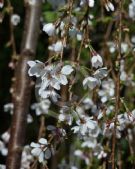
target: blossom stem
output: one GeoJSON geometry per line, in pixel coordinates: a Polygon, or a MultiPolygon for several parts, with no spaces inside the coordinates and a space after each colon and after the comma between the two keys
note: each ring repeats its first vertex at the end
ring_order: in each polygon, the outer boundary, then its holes
{"type": "Polygon", "coordinates": [[[122,33],[122,0],[120,0],[119,3],[119,26],[118,41],[118,55],[116,63],[117,64],[117,68],[116,83],[115,81],[116,85],[115,96],[116,96],[115,111],[115,115],[114,128],[113,132],[112,145],[112,169],[115,169],[115,155],[116,141],[116,137],[117,121],[117,115],[119,114],[120,106],[120,61],[122,57],[121,53],[121,49],[122,33]]]}

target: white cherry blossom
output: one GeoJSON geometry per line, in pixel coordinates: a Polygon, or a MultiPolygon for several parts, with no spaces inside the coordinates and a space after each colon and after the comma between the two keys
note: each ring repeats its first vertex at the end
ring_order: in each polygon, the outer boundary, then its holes
{"type": "Polygon", "coordinates": [[[83,81],[83,85],[85,89],[88,88],[92,90],[100,84],[100,81],[97,79],[93,77],[86,77],[83,81]]]}
{"type": "Polygon", "coordinates": [[[83,6],[87,4],[88,4],[89,7],[94,7],[95,1],[96,0],[87,0],[89,1],[85,0],[81,0],[80,3],[81,6],[83,6]]]}
{"type": "Polygon", "coordinates": [[[89,162],[89,157],[84,153],[82,152],[84,151],[82,151],[78,149],[79,150],[75,150],[74,155],[84,160],[86,164],[87,165],[88,165],[90,161],[89,162]]]}
{"type": "Polygon", "coordinates": [[[97,123],[96,121],[92,120],[92,117],[90,117],[84,116],[84,117],[76,121],[77,126],[72,127],[71,130],[73,130],[74,133],[77,133],[83,135],[89,134],[91,131],[92,130],[96,127],[97,123]]]}
{"type": "Polygon", "coordinates": [[[4,4],[3,1],[0,1],[0,8],[3,8],[4,4]]]}
{"type": "Polygon", "coordinates": [[[32,147],[31,154],[36,157],[38,158],[39,162],[43,163],[45,160],[50,158],[51,156],[51,152],[49,148],[48,147],[48,143],[46,139],[42,138],[40,138],[38,142],[39,143],[35,143],[33,142],[29,145],[32,147]]]}
{"type": "Polygon", "coordinates": [[[94,7],[95,1],[96,0],[88,0],[88,3],[89,7],[94,7]]]}
{"type": "Polygon", "coordinates": [[[93,56],[92,57],[91,59],[92,67],[99,68],[97,67],[102,67],[103,66],[103,62],[102,57],[98,54],[97,54],[93,56]]]}
{"type": "Polygon", "coordinates": [[[8,131],[6,132],[4,132],[1,136],[2,140],[6,143],[10,142],[9,141],[10,135],[8,131]]]}
{"type": "Polygon", "coordinates": [[[29,145],[25,145],[22,152],[21,162],[21,166],[20,169],[26,169],[30,167],[30,165],[34,160],[34,159],[31,153],[30,152],[30,146],[29,145]]]}
{"type": "Polygon", "coordinates": [[[37,60],[35,61],[28,61],[27,63],[30,67],[30,69],[28,71],[29,76],[33,76],[40,77],[43,73],[44,75],[44,67],[45,67],[44,63],[41,62],[37,60]]]}
{"type": "Polygon", "coordinates": [[[98,145],[93,149],[94,151],[94,155],[97,156],[98,159],[101,159],[106,157],[107,155],[107,154],[103,149],[103,148],[100,144],[96,144],[98,145]]]}
{"type": "Polygon", "coordinates": [[[134,21],[135,19],[135,1],[133,0],[132,1],[129,5],[129,17],[133,19],[134,21]]]}
{"type": "Polygon", "coordinates": [[[2,164],[0,164],[0,169],[6,169],[6,165],[2,164]]]}
{"type": "Polygon", "coordinates": [[[57,65],[53,67],[51,68],[53,69],[48,70],[47,66],[46,69],[45,67],[46,72],[42,77],[42,82],[41,87],[44,89],[46,89],[49,85],[55,89],[58,90],[60,90],[60,85],[65,85],[69,82],[68,81],[66,76],[71,74],[73,70],[73,68],[69,65],[68,65],[61,67],[61,65],[57,64],[59,65],[57,65]]]}
{"type": "Polygon", "coordinates": [[[63,48],[63,43],[60,41],[58,41],[47,48],[50,50],[58,53],[61,52],[62,52],[63,48]]]}
{"type": "Polygon", "coordinates": [[[0,141],[0,152],[3,156],[7,156],[8,152],[8,150],[4,142],[0,141]]]}
{"type": "Polygon", "coordinates": [[[106,77],[107,77],[108,73],[107,68],[105,67],[101,68],[100,68],[95,71],[93,75],[94,75],[94,77],[101,80],[106,77]]]}
{"type": "Polygon", "coordinates": [[[72,115],[64,113],[60,113],[58,118],[59,120],[59,121],[67,123],[69,125],[71,125],[73,120],[73,119],[72,115]]]}
{"type": "Polygon", "coordinates": [[[13,14],[11,17],[11,23],[15,26],[17,26],[20,22],[20,16],[16,14],[13,14]]]}
{"type": "Polygon", "coordinates": [[[77,40],[80,41],[81,41],[83,36],[82,37],[82,33],[78,32],[76,36],[77,40]]]}
{"type": "Polygon", "coordinates": [[[95,148],[97,144],[97,139],[93,137],[87,137],[83,143],[82,143],[81,147],[82,147],[85,148],[83,147],[91,148],[95,148]]]}
{"type": "Polygon", "coordinates": [[[55,25],[52,23],[47,23],[49,24],[45,24],[43,27],[43,31],[45,31],[49,36],[53,36],[55,33],[55,25]]]}
{"type": "Polygon", "coordinates": [[[100,159],[105,158],[107,155],[108,154],[103,151],[101,151],[100,154],[98,154],[97,158],[100,159]]]}
{"type": "Polygon", "coordinates": [[[114,11],[115,9],[113,4],[109,1],[106,3],[105,2],[105,7],[108,12],[110,11],[114,11]]]}
{"type": "Polygon", "coordinates": [[[39,90],[39,96],[40,94],[41,98],[46,99],[50,97],[52,100],[52,101],[57,102],[60,97],[60,95],[54,90],[44,90],[43,88],[43,91],[41,87],[39,90]]]}
{"type": "MultiPolygon", "coordinates": [[[[107,43],[107,44],[109,47],[110,54],[111,53],[117,52],[116,51],[118,47],[115,43],[110,41],[110,42],[107,43]]],[[[121,42],[121,53],[123,54],[127,52],[129,48],[129,45],[125,42],[121,42]]]]}
{"type": "Polygon", "coordinates": [[[94,104],[91,98],[87,97],[83,100],[83,104],[85,105],[83,105],[85,110],[86,110],[90,109],[93,105],[94,104]]]}
{"type": "Polygon", "coordinates": [[[124,113],[124,117],[126,121],[127,124],[130,124],[131,122],[135,122],[135,109],[130,112],[132,113],[124,113]]]}
{"type": "Polygon", "coordinates": [[[71,74],[73,70],[72,66],[70,65],[61,66],[63,65],[59,63],[57,65],[55,64],[45,66],[44,63],[43,63],[39,61],[29,61],[28,64],[30,67],[30,69],[28,71],[29,76],[36,76],[38,79],[40,76],[40,81],[39,79],[37,87],[38,93],[38,95],[42,97],[40,98],[48,99],[46,98],[51,97],[53,101],[57,101],[58,97],[59,99],[60,97],[56,92],[55,90],[60,90],[61,86],[61,85],[65,85],[68,84],[67,76],[71,74]]]}
{"type": "Polygon", "coordinates": [[[4,112],[10,112],[11,116],[13,113],[14,106],[13,103],[8,103],[4,105],[4,112]]]}
{"type": "Polygon", "coordinates": [[[49,99],[46,99],[42,100],[38,103],[36,103],[32,104],[31,109],[35,110],[36,111],[36,115],[38,116],[42,114],[47,114],[50,107],[51,102],[50,101],[49,99]]]}
{"type": "Polygon", "coordinates": [[[73,71],[73,69],[71,65],[66,65],[61,69],[61,73],[65,75],[70,75],[73,71]]]}
{"type": "Polygon", "coordinates": [[[123,54],[127,52],[129,48],[129,45],[127,43],[123,42],[121,44],[121,53],[123,54]]]}
{"type": "Polygon", "coordinates": [[[102,87],[99,91],[98,94],[101,98],[101,101],[104,103],[108,100],[114,96],[115,92],[115,87],[114,83],[112,79],[107,79],[109,80],[104,80],[102,83],[102,87]]]}

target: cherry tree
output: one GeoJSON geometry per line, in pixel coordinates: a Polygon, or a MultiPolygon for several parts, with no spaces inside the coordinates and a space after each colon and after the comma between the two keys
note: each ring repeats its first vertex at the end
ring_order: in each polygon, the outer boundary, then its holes
{"type": "Polygon", "coordinates": [[[9,66],[14,72],[10,93],[13,98],[8,103],[4,105],[4,112],[9,112],[12,116],[12,121],[8,130],[1,134],[0,145],[0,152],[2,156],[6,157],[6,163],[2,163],[0,167],[10,169],[36,169],[40,168],[63,169],[61,168],[72,169],[91,168],[96,169],[105,168],[120,169],[133,168],[135,164],[135,150],[134,146],[135,124],[135,111],[134,104],[135,92],[134,88],[135,84],[134,72],[135,42],[135,34],[132,26],[135,20],[135,1],[111,0],[103,0],[99,1],[95,0],[49,0],[45,1],[39,0],[25,0],[24,4],[25,8],[25,17],[14,12],[14,3],[9,1],[0,1],[0,7],[2,10],[2,17],[1,22],[3,22],[5,13],[9,14],[10,32],[11,35],[9,45],[12,50],[11,59],[9,66]],[[19,53],[16,42],[15,30],[24,19],[24,25],[21,46],[19,53]],[[27,131],[30,126],[30,132],[27,131]]]}

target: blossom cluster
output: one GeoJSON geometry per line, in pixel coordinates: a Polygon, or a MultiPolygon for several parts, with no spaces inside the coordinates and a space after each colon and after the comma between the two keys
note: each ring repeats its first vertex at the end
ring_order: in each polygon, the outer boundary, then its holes
{"type": "Polygon", "coordinates": [[[38,93],[41,98],[46,99],[49,97],[55,102],[60,98],[59,94],[54,90],[60,90],[62,84],[63,85],[67,85],[68,83],[67,76],[71,74],[73,70],[72,66],[71,65],[67,65],[63,66],[59,63],[55,65],[55,64],[45,66],[45,64],[37,60],[38,61],[29,61],[28,64],[30,67],[29,71],[28,72],[30,76],[36,76],[41,82],[40,81],[38,85],[39,87],[38,93]]]}

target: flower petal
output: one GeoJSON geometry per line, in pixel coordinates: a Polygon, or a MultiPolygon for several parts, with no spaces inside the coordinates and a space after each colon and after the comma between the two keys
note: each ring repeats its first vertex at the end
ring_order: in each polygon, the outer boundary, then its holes
{"type": "Polygon", "coordinates": [[[51,156],[51,151],[47,148],[45,151],[45,159],[49,159],[51,156]]]}
{"type": "Polygon", "coordinates": [[[51,23],[47,23],[49,24],[45,24],[43,27],[43,31],[44,31],[50,36],[54,35],[55,31],[55,26],[51,23]]]}
{"type": "Polygon", "coordinates": [[[39,141],[40,145],[41,144],[47,145],[48,144],[46,139],[44,138],[40,138],[39,141]]]}
{"type": "Polygon", "coordinates": [[[60,79],[59,79],[61,84],[64,85],[65,85],[69,82],[68,81],[65,75],[60,75],[60,79]]]}
{"type": "Polygon", "coordinates": [[[28,61],[27,64],[31,67],[35,66],[36,64],[36,62],[34,61],[28,61]]]}
{"type": "Polygon", "coordinates": [[[31,147],[38,148],[41,146],[37,143],[32,142],[30,145],[31,147]]]}
{"type": "Polygon", "coordinates": [[[31,152],[33,155],[34,156],[38,157],[39,155],[42,151],[40,148],[35,148],[31,150],[31,152]]]}
{"type": "Polygon", "coordinates": [[[44,160],[44,154],[45,153],[41,152],[38,159],[40,160],[38,161],[42,163],[44,160]]]}
{"type": "Polygon", "coordinates": [[[70,73],[74,70],[73,69],[71,65],[67,65],[65,66],[61,69],[61,73],[65,75],[67,75],[72,74],[70,73]]]}

